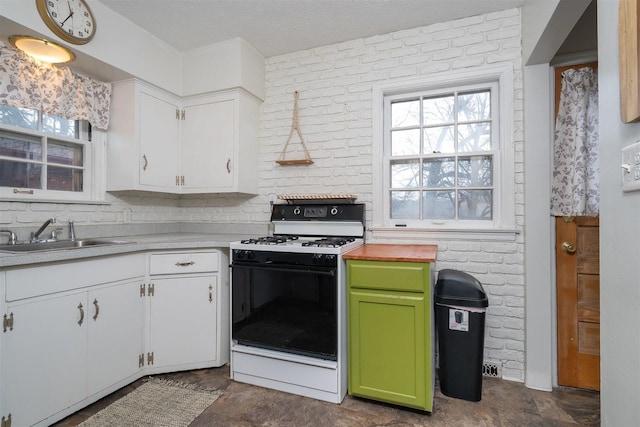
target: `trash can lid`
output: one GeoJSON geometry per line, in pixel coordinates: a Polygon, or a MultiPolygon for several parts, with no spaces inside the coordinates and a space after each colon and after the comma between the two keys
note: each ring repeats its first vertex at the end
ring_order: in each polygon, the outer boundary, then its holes
{"type": "Polygon", "coordinates": [[[438,278],[435,289],[435,302],[443,304],[454,305],[465,307],[488,307],[488,298],[480,282],[472,276],[464,272],[451,269],[443,269],[438,274],[438,278]]]}

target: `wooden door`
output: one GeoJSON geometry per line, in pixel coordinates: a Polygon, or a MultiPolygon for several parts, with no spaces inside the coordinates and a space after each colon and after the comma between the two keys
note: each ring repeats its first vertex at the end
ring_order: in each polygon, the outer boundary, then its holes
{"type": "Polygon", "coordinates": [[[558,340],[558,385],[596,390],[600,390],[600,329],[599,288],[599,219],[590,217],[563,218],[557,216],[556,221],[557,308],[558,340]]]}
{"type": "MultiPolygon", "coordinates": [[[[599,218],[580,217],[572,218],[556,217],[556,267],[558,354],[558,381],[559,385],[596,390],[600,389],[600,367],[599,284],[599,218]]],[[[586,66],[597,69],[598,62],[587,63],[555,68],[555,115],[557,115],[560,99],[562,72],[571,68],[578,69],[586,66]]]]}

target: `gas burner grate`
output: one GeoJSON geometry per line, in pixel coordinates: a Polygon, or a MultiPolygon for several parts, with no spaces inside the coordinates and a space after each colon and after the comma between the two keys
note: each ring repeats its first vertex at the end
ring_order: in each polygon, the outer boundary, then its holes
{"type": "Polygon", "coordinates": [[[275,235],[273,236],[266,236],[257,238],[253,238],[241,240],[240,244],[247,244],[270,245],[275,245],[297,240],[298,240],[298,236],[292,235],[275,235]]]}
{"type": "Polygon", "coordinates": [[[328,238],[323,238],[307,242],[302,243],[302,246],[315,247],[340,247],[345,245],[356,240],[352,237],[326,237],[328,238]]]}

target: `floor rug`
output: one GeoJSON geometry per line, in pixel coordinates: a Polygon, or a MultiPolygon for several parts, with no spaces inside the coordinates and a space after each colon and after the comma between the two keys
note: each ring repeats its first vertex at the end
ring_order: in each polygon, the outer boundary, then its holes
{"type": "Polygon", "coordinates": [[[193,384],[187,384],[161,379],[151,378],[142,385],[130,393],[95,414],[79,425],[83,427],[124,426],[141,426],[168,427],[187,426],[223,393],[218,390],[205,389],[193,384]]]}

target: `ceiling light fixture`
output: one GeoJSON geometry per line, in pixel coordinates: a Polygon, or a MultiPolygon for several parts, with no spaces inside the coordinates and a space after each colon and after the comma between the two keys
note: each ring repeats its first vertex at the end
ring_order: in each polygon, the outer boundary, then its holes
{"type": "Polygon", "coordinates": [[[8,39],[12,46],[24,52],[28,55],[40,61],[51,63],[64,63],[73,61],[76,57],[69,49],[51,41],[30,36],[12,35],[8,39]]]}

